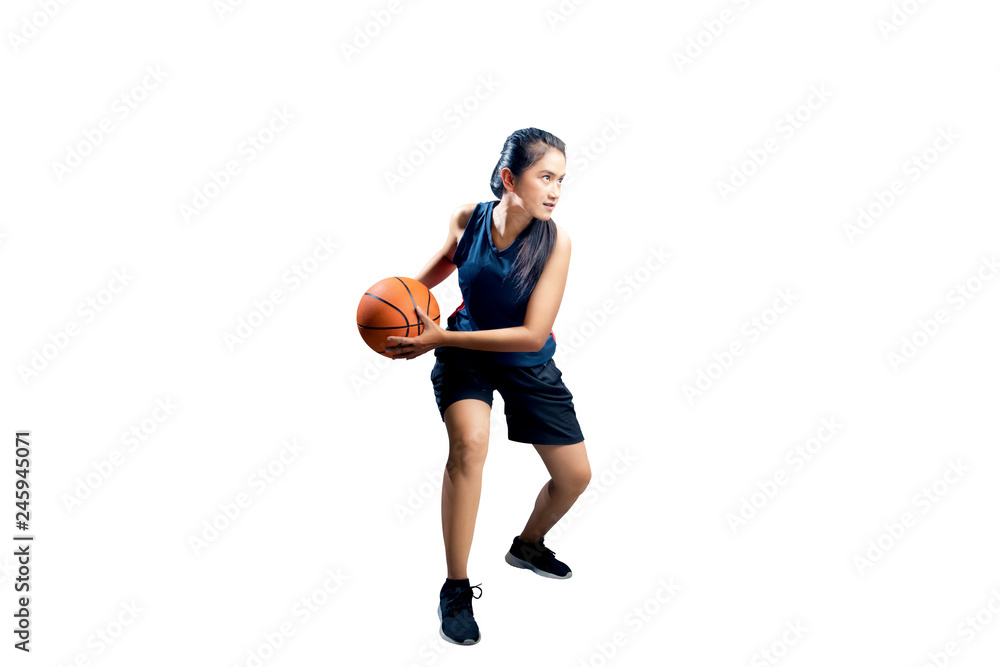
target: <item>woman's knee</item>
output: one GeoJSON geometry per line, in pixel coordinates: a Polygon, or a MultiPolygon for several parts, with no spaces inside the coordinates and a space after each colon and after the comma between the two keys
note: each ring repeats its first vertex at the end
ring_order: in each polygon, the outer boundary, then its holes
{"type": "Polygon", "coordinates": [[[481,471],[485,462],[488,447],[489,433],[488,429],[472,428],[457,433],[450,438],[448,459],[446,465],[449,471],[461,474],[472,471],[481,471]]]}
{"type": "Polygon", "coordinates": [[[449,436],[449,455],[446,467],[449,472],[459,474],[469,471],[481,471],[485,461],[489,438],[491,405],[477,399],[466,399],[457,401],[447,408],[444,414],[449,436]]]}
{"type": "Polygon", "coordinates": [[[554,486],[559,493],[578,495],[585,491],[591,480],[591,469],[584,442],[569,446],[535,445],[536,450],[542,458],[551,476],[554,486]]]}
{"type": "Polygon", "coordinates": [[[577,495],[582,494],[589,485],[591,478],[591,470],[588,462],[584,462],[581,464],[575,465],[563,471],[558,480],[555,481],[557,486],[564,488],[568,491],[577,495]]]}
{"type": "Polygon", "coordinates": [[[489,444],[489,435],[485,436],[478,432],[473,431],[452,439],[448,452],[448,461],[446,465],[449,473],[464,474],[470,472],[481,472],[486,462],[486,450],[489,444]]]}

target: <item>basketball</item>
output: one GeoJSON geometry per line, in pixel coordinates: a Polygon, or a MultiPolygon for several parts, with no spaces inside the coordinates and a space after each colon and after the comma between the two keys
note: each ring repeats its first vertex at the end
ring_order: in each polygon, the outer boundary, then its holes
{"type": "Polygon", "coordinates": [[[396,276],[379,281],[368,289],[362,297],[357,310],[357,322],[359,333],[367,345],[377,353],[384,354],[386,347],[386,338],[390,336],[415,337],[423,333],[425,327],[416,312],[417,305],[435,322],[439,324],[440,312],[436,299],[427,287],[415,279],[396,276]]]}

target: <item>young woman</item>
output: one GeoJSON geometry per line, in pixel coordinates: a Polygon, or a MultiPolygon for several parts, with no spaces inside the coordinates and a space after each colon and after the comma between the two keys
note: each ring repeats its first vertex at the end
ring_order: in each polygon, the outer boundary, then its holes
{"type": "Polygon", "coordinates": [[[552,477],[538,493],[534,509],[504,559],[510,564],[550,578],[568,579],[573,573],[543,543],[545,534],[568,510],[589,484],[591,472],[583,437],[569,392],[554,361],[555,340],[552,328],[564,292],[570,257],[570,236],[551,220],[566,169],[565,143],[549,133],[531,127],[514,132],[507,138],[489,184],[497,200],[459,206],[452,215],[446,242],[415,278],[430,288],[438,284],[457,267],[463,302],[448,319],[444,330],[418,309],[425,331],[417,337],[389,337],[388,344],[394,359],[411,359],[433,349],[436,359],[430,377],[441,416],[449,436],[449,453],[443,478],[442,521],[448,574],[439,596],[440,636],[455,644],[476,644],[481,636],[472,611],[473,590],[466,573],[481,492],[483,468],[488,447],[493,391],[499,391],[504,400],[509,440],[532,444],[552,477]]]}

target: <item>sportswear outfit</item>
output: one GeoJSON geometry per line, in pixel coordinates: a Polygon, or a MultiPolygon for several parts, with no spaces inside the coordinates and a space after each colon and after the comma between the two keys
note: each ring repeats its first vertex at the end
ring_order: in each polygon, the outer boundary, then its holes
{"type": "MultiPolygon", "coordinates": [[[[562,375],[553,358],[556,347],[555,334],[551,331],[543,347],[536,352],[495,352],[445,346],[434,349],[436,360],[430,376],[442,421],[446,408],[459,399],[475,398],[492,405],[494,391],[499,391],[504,401],[509,440],[542,445],[573,444],[585,440],[576,416],[571,393],[561,379],[562,375]]],[[[523,326],[530,293],[516,301],[513,279],[503,282],[511,272],[518,249],[531,229],[530,225],[506,248],[498,250],[494,244],[492,230],[493,209],[499,201],[481,202],[476,206],[454,253],[452,262],[458,267],[458,279],[463,301],[447,319],[447,330],[474,331],[523,326]]]]}

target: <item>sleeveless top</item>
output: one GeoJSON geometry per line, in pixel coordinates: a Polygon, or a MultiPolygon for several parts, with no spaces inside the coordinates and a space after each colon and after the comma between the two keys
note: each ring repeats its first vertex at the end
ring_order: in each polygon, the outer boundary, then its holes
{"type": "MultiPolygon", "coordinates": [[[[454,253],[452,262],[458,267],[458,280],[463,300],[461,304],[447,319],[447,330],[473,331],[523,326],[530,293],[526,294],[519,303],[514,300],[515,286],[513,278],[502,284],[503,279],[511,272],[518,249],[530,230],[531,224],[505,249],[497,250],[492,237],[493,208],[499,201],[477,203],[454,253]]],[[[533,366],[546,364],[554,355],[556,345],[554,332],[552,330],[540,351],[531,352],[476,351],[498,364],[512,366],[533,366]]],[[[443,346],[433,350],[437,357],[448,346],[443,346]]]]}

